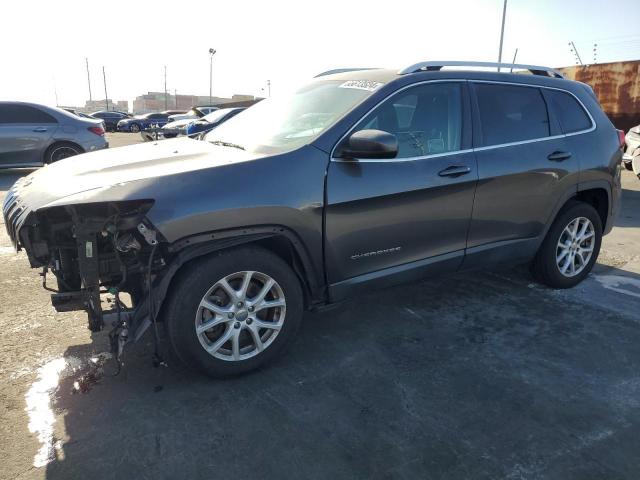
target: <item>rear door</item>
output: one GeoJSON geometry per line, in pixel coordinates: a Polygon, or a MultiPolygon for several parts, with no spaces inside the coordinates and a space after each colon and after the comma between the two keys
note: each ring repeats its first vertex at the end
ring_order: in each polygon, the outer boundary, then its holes
{"type": "Polygon", "coordinates": [[[57,127],[57,120],[49,114],[33,106],[20,104],[3,104],[0,110],[0,167],[4,168],[37,165],[42,163],[45,150],[49,146],[50,140],[57,127]]]}
{"type": "Polygon", "coordinates": [[[536,240],[544,231],[559,202],[576,189],[579,165],[576,156],[572,154],[554,116],[550,116],[541,87],[492,82],[471,82],[474,107],[474,141],[479,177],[469,234],[466,264],[484,263],[530,256],[537,246],[536,240]]]}
{"type": "Polygon", "coordinates": [[[477,176],[476,164],[471,148],[471,122],[466,82],[426,82],[403,90],[383,102],[360,121],[351,133],[365,129],[377,129],[392,133],[398,138],[399,154],[392,160],[356,159],[332,159],[329,166],[326,190],[325,251],[329,283],[334,284],[352,285],[372,279],[389,277],[383,270],[396,267],[404,272],[438,264],[445,270],[454,270],[460,265],[465,246],[477,176]]]}

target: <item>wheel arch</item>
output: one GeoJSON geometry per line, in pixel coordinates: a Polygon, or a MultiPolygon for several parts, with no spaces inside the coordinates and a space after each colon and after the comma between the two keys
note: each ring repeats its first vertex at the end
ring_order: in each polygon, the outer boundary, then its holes
{"type": "Polygon", "coordinates": [[[564,195],[558,201],[548,220],[544,231],[540,241],[540,243],[559,214],[570,201],[581,201],[592,205],[598,212],[602,222],[603,232],[608,232],[607,227],[610,231],[611,226],[607,224],[611,218],[611,185],[606,180],[595,180],[597,181],[584,182],[574,186],[572,189],[566,191],[564,195]]]}
{"type": "Polygon", "coordinates": [[[579,188],[577,193],[574,199],[584,202],[593,206],[598,213],[602,222],[602,227],[604,232],[608,222],[611,210],[611,193],[610,186],[605,182],[595,182],[592,184],[583,186],[583,188],[579,188]]]}
{"type": "Polygon", "coordinates": [[[172,283],[189,264],[199,258],[221,251],[250,245],[264,248],[274,253],[284,260],[292,269],[300,281],[304,295],[304,303],[306,310],[317,304],[325,303],[326,298],[325,289],[319,280],[319,273],[313,265],[310,255],[295,233],[283,226],[272,225],[266,226],[228,230],[220,232],[212,232],[189,237],[176,241],[167,248],[169,252],[175,254],[164,273],[158,285],[154,285],[154,296],[156,300],[155,311],[161,311],[166,295],[172,283]]]}

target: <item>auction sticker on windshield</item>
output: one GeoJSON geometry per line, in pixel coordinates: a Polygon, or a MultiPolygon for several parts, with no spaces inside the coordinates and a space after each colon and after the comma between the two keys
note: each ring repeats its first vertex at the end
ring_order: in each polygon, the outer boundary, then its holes
{"type": "Polygon", "coordinates": [[[377,89],[383,85],[383,83],[373,81],[365,80],[350,80],[352,81],[347,81],[340,85],[339,88],[348,88],[364,90],[369,91],[373,91],[377,89]]]}

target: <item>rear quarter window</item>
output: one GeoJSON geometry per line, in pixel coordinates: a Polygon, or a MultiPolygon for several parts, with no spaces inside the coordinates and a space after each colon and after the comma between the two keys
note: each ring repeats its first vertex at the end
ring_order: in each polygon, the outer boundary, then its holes
{"type": "Polygon", "coordinates": [[[488,146],[505,144],[547,137],[550,135],[548,114],[545,101],[539,89],[535,87],[477,83],[475,86],[482,137],[482,146],[488,146]]]}
{"type": "Polygon", "coordinates": [[[589,129],[592,125],[591,120],[580,103],[572,95],[568,93],[556,90],[547,90],[546,93],[551,102],[552,106],[564,133],[573,133],[589,129]]]}

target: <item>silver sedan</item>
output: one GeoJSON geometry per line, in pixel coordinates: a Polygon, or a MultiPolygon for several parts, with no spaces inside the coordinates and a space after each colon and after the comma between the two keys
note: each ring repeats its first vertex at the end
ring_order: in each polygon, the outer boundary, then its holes
{"type": "Polygon", "coordinates": [[[61,109],[32,103],[20,102],[0,102],[0,168],[38,167],[67,157],[108,147],[108,143],[104,136],[105,132],[101,120],[84,118],[61,109]]]}

